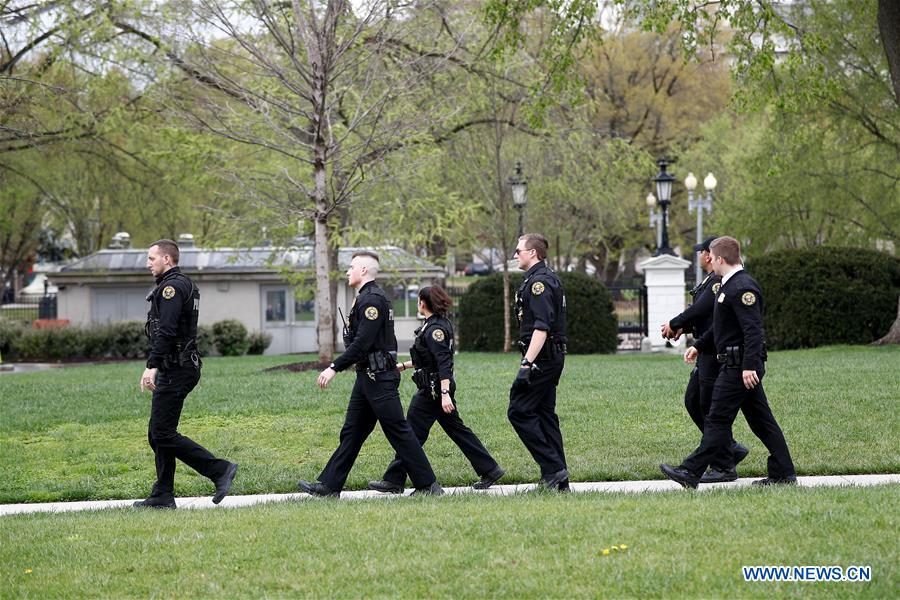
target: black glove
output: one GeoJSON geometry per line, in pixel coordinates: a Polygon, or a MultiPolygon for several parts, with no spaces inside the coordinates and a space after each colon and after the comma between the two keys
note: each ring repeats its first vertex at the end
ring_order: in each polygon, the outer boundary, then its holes
{"type": "Polygon", "coordinates": [[[512,385],[512,390],[522,390],[528,387],[530,381],[531,373],[531,368],[522,366],[519,370],[515,379],[512,385]]]}

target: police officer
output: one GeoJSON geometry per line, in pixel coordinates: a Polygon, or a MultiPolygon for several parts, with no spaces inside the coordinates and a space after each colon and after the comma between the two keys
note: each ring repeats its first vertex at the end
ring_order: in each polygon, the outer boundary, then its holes
{"type": "Polygon", "coordinates": [[[399,394],[400,374],[396,367],[397,344],[391,304],[384,292],[375,282],[379,267],[379,256],[373,252],[362,251],[354,254],[347,272],[348,285],[359,291],[349,314],[349,323],[344,332],[345,352],[318,375],[317,384],[324,390],[339,371],[355,366],[356,380],[350,397],[339,445],[315,482],[299,481],[301,491],[317,496],[339,496],[362,445],[378,423],[407,470],[415,488],[414,494],[443,494],[421,445],[404,416],[399,394]]]}
{"type": "Polygon", "coordinates": [[[790,484],[796,483],[795,469],[783,434],[769,407],[761,381],[765,373],[766,356],[762,316],[764,305],[758,284],[741,266],[739,242],[732,237],[721,237],[711,242],[710,247],[714,270],[723,279],[715,300],[713,329],[707,332],[685,354],[685,361],[693,362],[700,353],[715,349],[720,368],[715,385],[710,409],[705,420],[704,431],[700,446],[677,467],[661,464],[662,473],[685,487],[696,488],[704,471],[716,455],[731,444],[733,423],[739,409],[743,412],[752,431],[769,450],[768,477],[752,482],[757,485],[790,484]]]}
{"type": "MultiPolygon", "coordinates": [[[[453,374],[453,327],[446,315],[453,301],[439,285],[424,287],[419,291],[418,310],[425,318],[424,323],[416,330],[414,343],[410,350],[411,360],[397,365],[398,371],[415,368],[413,379],[418,388],[409,405],[407,419],[420,443],[424,445],[436,420],[467,458],[480,479],[472,485],[476,489],[487,489],[501,478],[505,472],[487,451],[479,439],[464,423],[458,413],[455,398],[456,385],[453,374]]],[[[398,455],[390,464],[381,480],[370,482],[368,487],[376,491],[402,494],[406,477],[406,468],[398,455]]]]}
{"type": "Polygon", "coordinates": [[[163,239],[154,243],[148,250],[147,267],[156,278],[156,286],[146,298],[150,303],[146,332],[150,338],[150,354],[140,382],[140,389],[153,391],[148,434],[149,443],[155,455],[157,479],[148,498],[134,503],[135,507],[176,509],[174,497],[175,460],[178,459],[215,483],[215,493],[211,501],[217,504],[229,493],[238,465],[216,457],[198,444],[177,431],[184,400],[199,382],[201,365],[196,339],[199,310],[199,289],[178,267],[180,253],[177,244],[173,240],[163,239]]]}
{"type": "Polygon", "coordinates": [[[564,291],[560,279],[544,262],[547,256],[548,242],[543,235],[531,233],[519,237],[515,253],[519,268],[525,271],[523,282],[516,293],[515,310],[519,326],[519,345],[523,355],[518,373],[511,387],[508,411],[508,419],[524,444],[540,467],[541,473],[540,485],[548,489],[566,491],[569,487],[569,478],[559,422],[556,412],[556,389],[563,369],[566,350],[566,311],[564,291]]]}
{"type": "MultiPolygon", "coordinates": [[[[717,236],[712,236],[692,248],[699,253],[700,263],[707,276],[690,291],[694,302],[685,311],[662,325],[662,336],[676,341],[682,333],[692,333],[695,340],[700,339],[706,330],[712,327],[712,319],[716,294],[720,289],[721,277],[714,272],[709,252],[709,245],[717,236]]],[[[694,368],[691,372],[685,395],[685,407],[702,434],[705,417],[710,408],[714,384],[720,367],[712,347],[709,351],[699,354],[694,368]]],[[[732,440],[732,444],[713,458],[709,470],[701,477],[701,483],[715,483],[737,480],[736,464],[742,461],[749,452],[746,447],[732,440]]]]}

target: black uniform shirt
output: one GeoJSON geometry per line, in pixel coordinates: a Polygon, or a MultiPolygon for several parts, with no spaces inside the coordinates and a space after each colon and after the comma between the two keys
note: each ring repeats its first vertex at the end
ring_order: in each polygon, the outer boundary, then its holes
{"type": "Polygon", "coordinates": [[[686,310],[669,321],[670,327],[674,330],[683,329],[685,333],[692,332],[695,340],[701,338],[707,329],[711,327],[716,297],[721,285],[721,277],[713,273],[708,275],[701,283],[692,290],[693,302],[686,310]]]}
{"type": "Polygon", "coordinates": [[[430,372],[437,372],[441,380],[453,378],[453,330],[452,325],[448,319],[433,314],[423,324],[418,332],[414,343],[417,353],[425,354],[428,364],[416,364],[416,368],[424,368],[430,372]]]}
{"type": "Polygon", "coordinates": [[[353,340],[343,353],[333,362],[335,371],[342,371],[355,364],[365,364],[369,353],[379,350],[397,352],[397,343],[394,331],[393,309],[390,302],[382,289],[376,285],[374,281],[369,281],[361,287],[349,314],[349,326],[353,336],[353,340]]]}
{"type": "Polygon", "coordinates": [[[515,309],[520,328],[520,340],[529,340],[534,330],[546,331],[554,341],[566,343],[566,310],[565,297],[562,283],[557,274],[548,268],[544,262],[540,261],[534,265],[525,273],[523,282],[516,294],[515,309]]]}
{"type": "Polygon", "coordinates": [[[149,295],[151,306],[148,316],[151,320],[158,319],[156,327],[150,326],[150,353],[147,363],[148,368],[161,368],[165,358],[175,353],[177,344],[186,344],[192,337],[191,329],[196,330],[196,313],[199,309],[199,292],[195,292],[195,287],[190,279],[180,271],[179,267],[173,267],[156,279],[157,286],[149,295]]]}
{"type": "Polygon", "coordinates": [[[717,353],[724,354],[727,347],[742,346],[742,370],[761,371],[764,360],[764,340],[765,334],[762,317],[764,306],[758,283],[745,271],[740,270],[729,278],[720,288],[715,301],[713,327],[694,345],[702,352],[710,352],[713,348],[717,353]]]}

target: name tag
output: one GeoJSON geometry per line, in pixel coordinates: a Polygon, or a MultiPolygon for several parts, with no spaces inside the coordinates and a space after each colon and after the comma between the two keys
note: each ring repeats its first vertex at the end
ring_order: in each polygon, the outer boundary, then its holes
{"type": "Polygon", "coordinates": [[[719,303],[723,303],[725,299],[725,295],[724,292],[722,293],[720,293],[717,299],[718,304],[719,303]]]}

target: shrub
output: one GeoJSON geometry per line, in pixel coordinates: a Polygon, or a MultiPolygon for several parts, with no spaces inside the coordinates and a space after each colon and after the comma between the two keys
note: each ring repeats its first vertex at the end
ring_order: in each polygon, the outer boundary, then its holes
{"type": "Polygon", "coordinates": [[[145,330],[145,323],[138,321],[126,321],[109,325],[109,340],[108,355],[117,358],[145,358],[149,352],[149,342],[145,330]]]}
{"type": "Polygon", "coordinates": [[[260,331],[254,331],[247,337],[248,345],[247,353],[253,355],[262,355],[264,352],[272,342],[272,335],[260,331]]]}
{"type": "Polygon", "coordinates": [[[25,326],[19,322],[8,320],[4,318],[0,318],[0,354],[6,359],[13,358],[13,348],[17,340],[26,330],[25,326]]]}
{"type": "Polygon", "coordinates": [[[248,348],[247,331],[245,327],[240,321],[232,319],[228,319],[214,323],[213,328],[215,346],[219,353],[224,356],[238,356],[246,353],[248,348]]]}
{"type": "Polygon", "coordinates": [[[837,343],[859,344],[872,342],[887,333],[897,314],[897,299],[900,292],[900,259],[868,249],[819,247],[802,250],[780,251],[758,259],[748,265],[748,269],[761,286],[765,312],[764,316],[767,344],[771,349],[804,348],[837,343]]]}
{"type": "MultiPolygon", "coordinates": [[[[615,352],[617,345],[617,322],[614,314],[611,296],[602,283],[584,274],[563,272],[559,274],[566,292],[567,308],[567,331],[569,352],[574,354],[615,352]]],[[[502,307],[503,297],[502,274],[497,273],[472,284],[460,300],[459,307],[459,333],[461,349],[469,351],[501,351],[503,342],[502,307]]],[[[518,273],[510,273],[511,303],[521,280],[518,273]]],[[[511,324],[513,339],[516,338],[518,327],[511,309],[511,324]]]]}
{"type": "Polygon", "coordinates": [[[214,347],[215,338],[212,327],[204,325],[198,325],[196,342],[199,353],[203,356],[208,356],[212,354],[214,347]]]}
{"type": "Polygon", "coordinates": [[[16,358],[28,360],[55,360],[84,357],[84,350],[82,330],[78,328],[68,327],[33,329],[25,330],[21,336],[16,339],[12,349],[16,358]]]}

